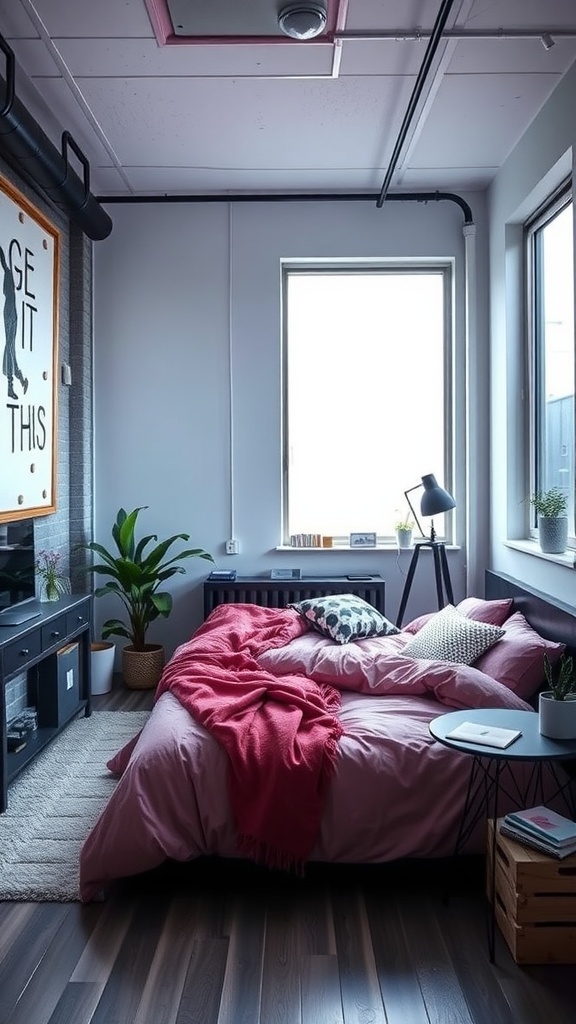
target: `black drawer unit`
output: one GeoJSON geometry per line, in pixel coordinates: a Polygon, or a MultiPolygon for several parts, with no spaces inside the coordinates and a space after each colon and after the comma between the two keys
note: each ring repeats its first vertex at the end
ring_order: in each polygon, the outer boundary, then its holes
{"type": "Polygon", "coordinates": [[[42,649],[41,642],[41,633],[38,631],[34,633],[26,636],[19,640],[6,645],[2,652],[3,678],[5,680],[22,672],[25,671],[30,662],[39,657],[42,649]]]}
{"type": "Polygon", "coordinates": [[[56,645],[61,644],[67,635],[66,622],[66,615],[60,615],[48,624],[41,628],[41,641],[42,651],[46,651],[52,648],[56,645]]]}
{"type": "Polygon", "coordinates": [[[40,615],[19,626],[0,626],[0,813],[6,809],[8,784],[61,730],[76,715],[83,711],[88,716],[91,712],[90,664],[90,641],[92,600],[90,596],[64,596],[59,601],[40,604],[40,615]],[[8,751],[5,686],[13,677],[26,674],[28,704],[36,709],[38,727],[27,739],[22,749],[8,751]]]}

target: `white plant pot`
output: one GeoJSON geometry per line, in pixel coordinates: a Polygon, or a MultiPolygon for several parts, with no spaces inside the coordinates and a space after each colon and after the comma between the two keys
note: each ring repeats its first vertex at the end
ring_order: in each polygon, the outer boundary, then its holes
{"type": "Polygon", "coordinates": [[[115,644],[110,642],[95,642],[91,644],[91,691],[92,695],[99,695],[107,693],[112,689],[114,668],[115,652],[115,644]]]}
{"type": "Polygon", "coordinates": [[[402,549],[410,548],[412,544],[412,530],[396,530],[397,541],[398,547],[402,549]]]}
{"type": "Polygon", "coordinates": [[[557,740],[576,739],[576,694],[569,695],[565,700],[555,700],[551,691],[544,691],[539,694],[539,733],[548,738],[557,740]]]}
{"type": "Polygon", "coordinates": [[[568,542],[568,517],[550,517],[540,516],[538,519],[538,529],[539,541],[542,552],[547,553],[563,553],[566,551],[568,542]]]}

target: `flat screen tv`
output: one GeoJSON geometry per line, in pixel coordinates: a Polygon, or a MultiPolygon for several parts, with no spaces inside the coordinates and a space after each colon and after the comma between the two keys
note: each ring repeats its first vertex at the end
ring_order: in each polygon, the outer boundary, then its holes
{"type": "Polygon", "coordinates": [[[32,611],[31,603],[35,597],[35,571],[34,526],[32,518],[0,524],[0,624],[12,623],[14,618],[18,619],[17,610],[23,605],[22,614],[32,611]]]}

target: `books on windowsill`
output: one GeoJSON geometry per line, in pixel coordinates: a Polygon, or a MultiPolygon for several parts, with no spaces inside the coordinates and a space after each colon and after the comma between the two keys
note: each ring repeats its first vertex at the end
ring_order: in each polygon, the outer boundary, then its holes
{"type": "Polygon", "coordinates": [[[510,813],[505,816],[500,827],[502,834],[550,855],[561,859],[576,852],[576,822],[544,806],[540,805],[535,807],[510,813]]]}
{"type": "Polygon", "coordinates": [[[446,734],[446,739],[452,739],[480,745],[489,746],[505,749],[521,736],[522,731],[467,722],[463,722],[450,732],[446,734]]]}

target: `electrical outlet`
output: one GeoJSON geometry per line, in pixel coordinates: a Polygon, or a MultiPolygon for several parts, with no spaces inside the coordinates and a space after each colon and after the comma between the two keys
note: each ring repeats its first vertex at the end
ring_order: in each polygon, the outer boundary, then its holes
{"type": "Polygon", "coordinates": [[[229,539],[226,543],[225,548],[226,554],[231,555],[239,554],[240,549],[240,545],[238,539],[229,539]]]}

